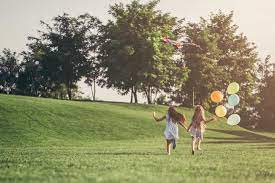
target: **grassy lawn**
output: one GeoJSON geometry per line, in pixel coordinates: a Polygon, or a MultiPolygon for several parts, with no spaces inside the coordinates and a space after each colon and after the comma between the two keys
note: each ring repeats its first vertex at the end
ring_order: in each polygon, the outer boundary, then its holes
{"type": "MultiPolygon", "coordinates": [[[[275,182],[275,134],[254,132],[243,129],[237,126],[233,127],[227,125],[223,119],[209,124],[202,147],[203,152],[196,152],[195,156],[191,156],[191,139],[189,134],[180,128],[180,139],[176,149],[170,157],[165,154],[165,142],[163,136],[165,122],[156,125],[151,117],[152,111],[157,111],[157,114],[165,114],[166,106],[158,106],[134,105],[118,103],[104,103],[76,102],[6,95],[0,95],[0,182],[192,182],[275,182]]],[[[182,107],[180,111],[185,113],[190,122],[193,111],[182,107]]]]}

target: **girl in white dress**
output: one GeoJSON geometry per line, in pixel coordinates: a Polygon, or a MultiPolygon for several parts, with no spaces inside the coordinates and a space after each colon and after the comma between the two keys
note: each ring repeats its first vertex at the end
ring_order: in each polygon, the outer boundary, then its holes
{"type": "Polygon", "coordinates": [[[166,119],[166,127],[164,133],[165,139],[166,137],[167,147],[166,145],[167,154],[170,155],[171,151],[171,144],[173,144],[173,149],[177,148],[176,147],[176,140],[179,139],[178,130],[178,124],[180,124],[183,128],[187,129],[187,128],[184,123],[186,122],[186,120],[185,116],[177,112],[174,107],[170,106],[168,110],[166,115],[160,118],[157,118],[154,111],[153,116],[153,118],[158,122],[162,121],[162,120],[166,119]]]}

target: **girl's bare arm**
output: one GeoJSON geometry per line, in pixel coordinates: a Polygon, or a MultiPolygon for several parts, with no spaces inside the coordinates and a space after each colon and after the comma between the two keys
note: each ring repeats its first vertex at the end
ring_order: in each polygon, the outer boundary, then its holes
{"type": "Polygon", "coordinates": [[[189,132],[192,125],[192,121],[187,129],[187,132],[189,132]]]}
{"type": "Polygon", "coordinates": [[[185,115],[182,115],[182,118],[180,122],[179,120],[179,124],[184,128],[187,130],[187,127],[185,125],[186,119],[185,115]]]}
{"type": "Polygon", "coordinates": [[[162,118],[157,118],[155,112],[153,112],[153,117],[157,123],[158,122],[159,122],[165,119],[166,117],[167,116],[160,117],[162,118]]]}
{"type": "Polygon", "coordinates": [[[187,128],[184,124],[183,122],[179,122],[180,125],[187,130],[187,128]]]}
{"type": "Polygon", "coordinates": [[[208,119],[203,122],[208,123],[212,121],[216,121],[216,118],[214,117],[209,119],[208,119]]]}

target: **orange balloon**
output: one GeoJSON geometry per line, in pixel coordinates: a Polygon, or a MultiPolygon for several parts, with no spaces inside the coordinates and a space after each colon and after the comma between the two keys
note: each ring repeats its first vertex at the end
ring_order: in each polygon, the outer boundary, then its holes
{"type": "Polygon", "coordinates": [[[222,101],[223,99],[223,94],[219,91],[215,91],[211,93],[211,100],[216,103],[218,103],[222,101]]]}

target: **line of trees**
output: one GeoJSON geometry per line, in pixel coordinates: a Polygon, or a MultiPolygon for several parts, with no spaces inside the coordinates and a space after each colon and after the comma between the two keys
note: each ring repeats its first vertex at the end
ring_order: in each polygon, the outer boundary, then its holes
{"type": "MultiPolygon", "coordinates": [[[[142,93],[150,104],[156,101],[162,102],[165,95],[186,106],[191,106],[195,96],[195,102],[202,104],[208,109],[214,108],[208,98],[212,90],[219,90],[223,91],[230,82],[235,81],[241,85],[240,95],[241,99],[240,113],[247,124],[268,116],[267,124],[274,123],[275,115],[274,105],[271,101],[272,91],[275,82],[270,67],[270,55],[263,62],[259,59],[255,44],[248,41],[247,37],[242,33],[238,33],[238,27],[233,21],[233,12],[226,14],[220,11],[216,14],[212,13],[207,19],[201,18],[199,22],[188,22],[157,9],[158,0],[154,0],[144,4],[136,0],[128,4],[118,3],[110,6],[109,13],[112,17],[105,25],[96,17],[86,14],[75,17],[64,14],[53,18],[51,23],[41,22],[42,29],[38,31],[38,37],[28,37],[29,42],[27,50],[19,54],[5,48],[0,55],[0,92],[24,95],[58,98],[72,100],[77,94],[77,82],[84,77],[87,85],[91,87],[93,97],[95,101],[96,93],[96,85],[114,89],[122,95],[130,94],[131,102],[138,103],[137,93],[142,93]],[[179,50],[168,44],[164,44],[161,39],[166,36],[175,40],[182,40],[187,37],[188,41],[201,46],[197,47],[186,44],[179,50]],[[153,98],[160,94],[160,99],[153,98]]],[[[261,126],[268,126],[262,122],[261,126]]]]}

